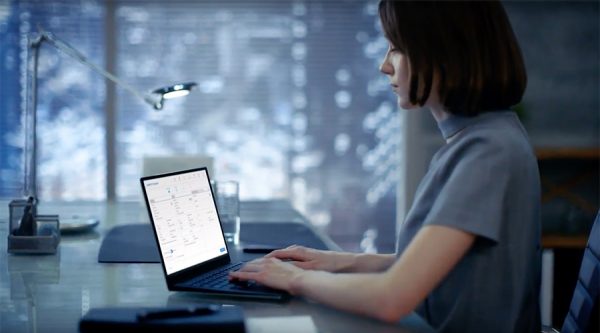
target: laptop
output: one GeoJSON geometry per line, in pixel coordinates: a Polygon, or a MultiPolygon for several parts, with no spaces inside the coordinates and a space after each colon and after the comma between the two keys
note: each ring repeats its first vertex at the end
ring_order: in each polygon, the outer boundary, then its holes
{"type": "Polygon", "coordinates": [[[243,262],[232,262],[230,255],[230,250],[223,233],[207,169],[204,167],[144,177],[140,179],[142,190],[160,255],[168,289],[172,291],[198,291],[206,294],[274,300],[284,300],[290,295],[285,292],[265,287],[252,282],[228,282],[228,272],[241,268],[243,262]]]}

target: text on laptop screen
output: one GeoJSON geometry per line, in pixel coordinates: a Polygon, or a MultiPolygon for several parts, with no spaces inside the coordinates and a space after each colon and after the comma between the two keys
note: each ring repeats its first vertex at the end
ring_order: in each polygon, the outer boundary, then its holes
{"type": "Polygon", "coordinates": [[[205,170],[197,170],[192,172],[144,180],[144,185],[163,260],[167,274],[171,274],[227,253],[227,249],[220,225],[207,174],[205,170]]]}

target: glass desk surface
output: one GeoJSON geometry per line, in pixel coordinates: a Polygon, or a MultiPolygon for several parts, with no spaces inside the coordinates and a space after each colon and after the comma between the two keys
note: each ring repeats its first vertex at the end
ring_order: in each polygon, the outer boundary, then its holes
{"type": "MultiPolygon", "coordinates": [[[[79,320],[90,308],[109,306],[160,306],[196,303],[212,303],[236,305],[242,307],[246,318],[301,316],[310,316],[319,332],[427,332],[431,330],[420,317],[414,314],[393,325],[339,311],[299,298],[294,298],[286,302],[270,302],[239,300],[231,298],[214,298],[186,292],[168,292],[160,264],[101,264],[96,261],[103,236],[114,226],[120,224],[138,223],[147,219],[141,205],[137,202],[113,204],[107,203],[71,203],[41,204],[38,212],[42,214],[59,214],[65,216],[85,214],[99,218],[100,224],[88,232],[62,236],[57,253],[53,255],[15,255],[7,253],[8,213],[8,200],[0,205],[0,332],[77,332],[79,320]]],[[[261,215],[266,216],[266,221],[289,221],[296,218],[300,223],[303,218],[277,203],[264,203],[262,207],[271,208],[270,213],[260,213],[260,203],[252,203],[246,215],[249,220],[259,220],[261,215]]],[[[328,245],[335,246],[326,236],[319,234],[328,245]]]]}

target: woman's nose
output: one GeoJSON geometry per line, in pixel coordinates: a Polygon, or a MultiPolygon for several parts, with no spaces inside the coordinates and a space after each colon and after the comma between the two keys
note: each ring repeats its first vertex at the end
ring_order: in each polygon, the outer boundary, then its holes
{"type": "Polygon", "coordinates": [[[393,75],[393,67],[388,61],[387,57],[386,57],[379,67],[380,72],[387,75],[393,75]]]}

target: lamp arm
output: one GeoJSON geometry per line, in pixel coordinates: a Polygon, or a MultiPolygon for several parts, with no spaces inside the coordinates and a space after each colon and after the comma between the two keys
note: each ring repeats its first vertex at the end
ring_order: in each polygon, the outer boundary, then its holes
{"type": "Polygon", "coordinates": [[[140,92],[114,75],[108,72],[90,61],[79,51],[65,42],[55,37],[52,33],[45,31],[41,31],[39,37],[34,40],[31,44],[31,47],[39,47],[43,41],[47,41],[49,44],[83,64],[90,68],[104,77],[116,84],[120,86],[152,106],[158,111],[162,106],[162,98],[153,96],[149,94],[145,94],[140,92]]]}
{"type": "Polygon", "coordinates": [[[26,133],[25,148],[24,185],[24,191],[26,195],[33,198],[34,212],[37,201],[37,89],[38,61],[41,44],[45,41],[60,51],[69,56],[98,73],[115,84],[123,88],[152,106],[156,110],[162,110],[165,94],[181,91],[189,91],[192,87],[198,85],[194,82],[190,82],[160,89],[145,94],[140,92],[111,73],[103,69],[91,62],[79,51],[65,42],[56,37],[52,33],[42,30],[38,25],[39,33],[29,36],[28,46],[27,75],[27,94],[25,114],[26,121],[25,128],[26,133]]]}

